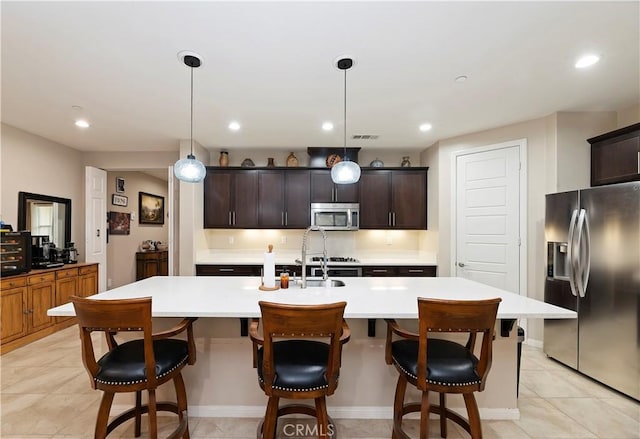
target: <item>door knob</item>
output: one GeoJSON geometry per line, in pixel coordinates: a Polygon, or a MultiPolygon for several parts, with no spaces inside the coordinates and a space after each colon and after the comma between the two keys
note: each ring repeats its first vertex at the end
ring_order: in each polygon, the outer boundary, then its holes
{"type": "Polygon", "coordinates": [[[466,265],[464,263],[460,262],[458,264],[459,267],[463,267],[466,265]]]}

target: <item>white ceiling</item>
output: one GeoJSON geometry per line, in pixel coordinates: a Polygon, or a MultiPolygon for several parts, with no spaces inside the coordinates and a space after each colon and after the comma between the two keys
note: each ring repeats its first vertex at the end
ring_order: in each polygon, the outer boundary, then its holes
{"type": "Polygon", "coordinates": [[[343,73],[333,66],[335,58],[345,54],[353,57],[357,65],[348,72],[348,134],[378,134],[378,140],[349,140],[349,147],[422,149],[441,139],[565,111],[618,110],[640,103],[640,2],[255,2],[2,2],[2,121],[82,151],[178,151],[179,139],[189,139],[189,70],[176,55],[183,50],[192,50],[203,56],[205,64],[194,72],[194,139],[208,149],[259,148],[303,149],[309,146],[343,146],[343,73]],[[588,70],[575,70],[574,61],[588,51],[601,55],[601,62],[588,70]],[[87,116],[93,127],[83,131],[72,125],[75,116],[87,116]],[[322,132],[320,124],[327,119],[337,124],[334,133],[322,132]],[[235,134],[226,128],[231,120],[239,120],[243,128],[235,134]],[[433,124],[431,132],[423,133],[416,127],[424,121],[433,124]],[[453,81],[459,75],[469,76],[464,84],[453,81]]]}

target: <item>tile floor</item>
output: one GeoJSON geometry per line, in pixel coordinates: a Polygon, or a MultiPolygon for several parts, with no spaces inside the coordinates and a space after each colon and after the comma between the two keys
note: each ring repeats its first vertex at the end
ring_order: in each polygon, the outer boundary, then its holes
{"type": "MultiPolygon", "coordinates": [[[[93,438],[94,423],[101,392],[90,389],[88,379],[80,360],[80,348],[76,327],[72,327],[0,357],[0,435],[1,439],[34,438],[93,438]]],[[[523,345],[519,406],[522,417],[516,421],[483,421],[484,438],[528,439],[577,438],[640,439],[640,404],[588,379],[549,359],[538,349],[523,345]]],[[[257,419],[205,418],[190,418],[191,438],[256,438],[257,419]]],[[[391,420],[348,420],[336,420],[339,437],[344,439],[367,438],[391,438],[391,420]]],[[[134,438],[131,423],[127,423],[114,431],[110,437],[134,438]]],[[[464,431],[451,423],[448,437],[454,439],[470,437],[464,431]]],[[[164,430],[173,426],[174,416],[159,417],[164,430]]],[[[278,437],[298,439],[309,435],[293,435],[290,427],[285,433],[282,429],[278,437]]],[[[416,421],[409,420],[406,430],[417,438],[416,421]]],[[[438,421],[433,419],[430,437],[439,438],[438,421]]]]}

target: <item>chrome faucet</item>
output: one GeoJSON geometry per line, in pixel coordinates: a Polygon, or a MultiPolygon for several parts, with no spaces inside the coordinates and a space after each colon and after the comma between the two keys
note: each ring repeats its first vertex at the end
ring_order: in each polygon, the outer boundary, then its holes
{"type": "Polygon", "coordinates": [[[323,280],[328,280],[327,263],[327,255],[326,244],[327,236],[325,231],[321,227],[315,226],[310,226],[304,231],[301,253],[301,288],[307,288],[306,269],[307,247],[307,241],[309,232],[314,231],[318,231],[322,234],[323,238],[323,254],[321,265],[323,272],[323,280]]]}

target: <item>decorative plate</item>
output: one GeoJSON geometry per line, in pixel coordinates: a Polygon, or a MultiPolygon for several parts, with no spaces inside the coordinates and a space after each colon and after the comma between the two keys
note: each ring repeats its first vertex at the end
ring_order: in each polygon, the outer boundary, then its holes
{"type": "Polygon", "coordinates": [[[384,167],[384,164],[382,160],[376,158],[376,159],[372,161],[369,165],[371,167],[384,167]]]}
{"type": "Polygon", "coordinates": [[[326,166],[330,168],[334,166],[337,163],[341,161],[341,157],[337,154],[331,154],[327,156],[326,161],[326,166]]]}

